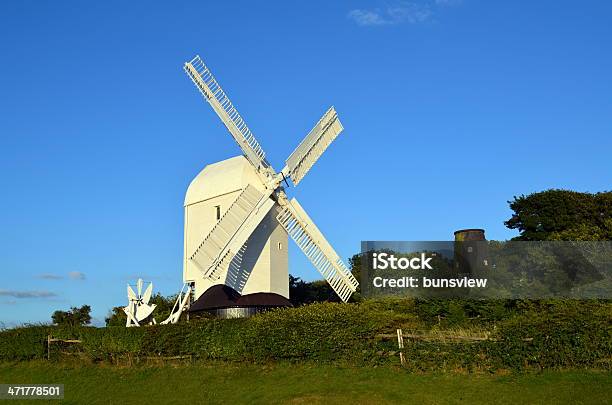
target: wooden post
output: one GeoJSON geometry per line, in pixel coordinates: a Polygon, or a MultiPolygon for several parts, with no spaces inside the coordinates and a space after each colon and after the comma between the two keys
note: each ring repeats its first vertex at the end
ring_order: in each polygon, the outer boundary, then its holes
{"type": "Polygon", "coordinates": [[[50,360],[50,349],[51,337],[52,336],[48,335],[47,340],[47,358],[49,362],[50,360]]]}
{"type": "Polygon", "coordinates": [[[404,354],[402,350],[404,349],[403,334],[402,329],[397,329],[397,335],[399,352],[400,362],[401,366],[405,366],[406,361],[405,360],[404,354]]]}
{"type": "Polygon", "coordinates": [[[397,329],[398,347],[399,349],[403,349],[404,347],[403,338],[403,334],[402,329],[397,329]]]}

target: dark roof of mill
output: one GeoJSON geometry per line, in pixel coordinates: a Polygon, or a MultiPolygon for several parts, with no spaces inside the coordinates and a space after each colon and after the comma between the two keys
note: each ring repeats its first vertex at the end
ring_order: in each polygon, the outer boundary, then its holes
{"type": "Polygon", "coordinates": [[[226,285],[214,285],[207,290],[189,307],[189,312],[193,312],[225,308],[240,307],[283,307],[292,306],[289,300],[279,294],[273,293],[266,293],[262,292],[250,294],[242,295],[232,288],[226,285]]]}

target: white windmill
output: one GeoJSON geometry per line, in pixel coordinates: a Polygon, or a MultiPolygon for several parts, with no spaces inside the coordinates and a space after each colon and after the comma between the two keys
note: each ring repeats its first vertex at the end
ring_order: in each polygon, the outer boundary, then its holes
{"type": "Polygon", "coordinates": [[[156,304],[149,304],[152,293],[153,286],[152,281],[143,292],[143,285],[144,283],[142,279],[137,279],[137,294],[128,283],[127,285],[128,305],[123,309],[127,316],[126,327],[139,326],[141,322],[151,315],[156,307],[156,304]]]}
{"type": "Polygon", "coordinates": [[[173,313],[172,323],[188,305],[185,297],[192,295],[196,301],[211,287],[229,286],[240,295],[273,294],[289,298],[287,246],[288,234],[292,238],[341,299],[346,302],[358,286],[358,282],[295,198],[289,200],[282,185],[290,179],[296,187],[343,128],[333,107],[326,112],[286,161],[286,166],[277,173],[267,161],[262,148],[236,109],[200,57],[196,57],[184,65],[184,70],[219,117],[244,154],[206,166],[190,184],[185,199],[185,216],[183,289],[178,298],[173,313]]]}

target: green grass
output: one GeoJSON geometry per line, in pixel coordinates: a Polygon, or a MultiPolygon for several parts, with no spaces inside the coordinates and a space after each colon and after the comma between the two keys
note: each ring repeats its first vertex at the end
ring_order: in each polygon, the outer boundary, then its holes
{"type": "Polygon", "coordinates": [[[246,365],[221,363],[172,366],[157,366],[121,367],[106,365],[83,365],[51,364],[38,362],[0,363],[0,383],[64,383],[66,403],[288,403],[363,404],[408,403],[431,404],[567,404],[606,404],[612,397],[612,373],[585,371],[551,371],[535,374],[498,375],[482,374],[411,374],[401,369],[341,367],[329,365],[302,364],[246,365]]]}

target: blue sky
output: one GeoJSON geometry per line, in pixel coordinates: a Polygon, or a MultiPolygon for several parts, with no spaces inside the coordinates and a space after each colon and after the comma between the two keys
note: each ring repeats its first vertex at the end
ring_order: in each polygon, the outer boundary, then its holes
{"type": "MultiPolygon", "coordinates": [[[[612,5],[604,1],[521,1],[415,1],[303,2],[88,2],[4,1],[0,6],[0,321],[7,325],[50,320],[51,311],[89,303],[99,324],[112,306],[125,304],[125,283],[141,276],[154,282],[156,291],[172,295],[181,287],[183,195],[191,179],[207,164],[239,154],[239,149],[182,71],[182,64],[198,53],[205,59],[278,170],[296,145],[331,104],[335,106],[346,129],[297,188],[291,190],[344,259],[359,251],[360,240],[448,240],[456,228],[485,227],[489,239],[508,239],[516,234],[502,226],[511,213],[506,202],[514,196],[555,187],[595,192],[609,189],[612,182],[612,5]]],[[[290,272],[307,280],[319,277],[294,245],[290,253],[290,272]]]]}

